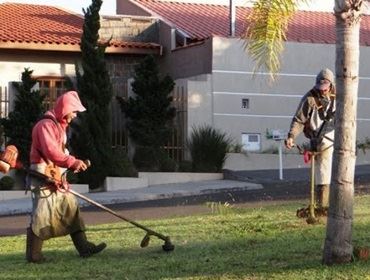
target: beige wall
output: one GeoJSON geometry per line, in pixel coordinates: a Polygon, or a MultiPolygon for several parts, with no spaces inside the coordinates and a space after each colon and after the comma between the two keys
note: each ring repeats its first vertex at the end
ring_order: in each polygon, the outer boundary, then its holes
{"type": "Polygon", "coordinates": [[[200,75],[195,77],[190,78],[187,82],[188,94],[188,132],[191,132],[192,126],[207,125],[205,124],[212,125],[213,121],[212,116],[213,107],[212,94],[212,88],[211,75],[200,75]]]}

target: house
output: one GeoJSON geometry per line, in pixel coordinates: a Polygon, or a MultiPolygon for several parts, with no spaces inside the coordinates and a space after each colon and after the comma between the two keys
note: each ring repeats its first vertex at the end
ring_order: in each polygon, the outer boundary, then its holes
{"type": "MultiPolygon", "coordinates": [[[[284,51],[282,55],[282,68],[275,83],[267,83],[268,73],[262,71],[254,74],[254,63],[244,51],[244,41],[239,38],[245,29],[244,20],[251,9],[243,6],[235,6],[235,19],[228,5],[206,4],[177,0],[117,0],[117,14],[131,16],[155,17],[159,19],[158,42],[163,48],[163,54],[160,61],[162,71],[169,74],[175,79],[177,90],[185,93],[187,114],[186,123],[186,136],[190,133],[193,126],[208,124],[230,134],[237,143],[242,143],[246,150],[262,152],[276,148],[277,143],[268,137],[272,131],[282,134],[288,130],[291,119],[302,96],[314,85],[316,74],[325,67],[335,70],[335,19],[333,14],[329,12],[298,11],[290,22],[284,51]]],[[[363,16],[361,24],[360,49],[361,53],[357,129],[358,140],[363,140],[370,135],[370,66],[370,16],[363,16]]]]}
{"type": "MultiPolygon", "coordinates": [[[[43,5],[8,3],[1,3],[0,8],[0,98],[1,117],[6,116],[9,110],[8,105],[13,103],[14,93],[12,82],[21,80],[21,74],[26,67],[33,71],[33,77],[38,80],[41,92],[47,94],[46,103],[50,108],[58,95],[65,91],[65,77],[67,76],[73,79],[75,75],[75,63],[79,64],[81,60],[80,41],[84,19],[83,15],[51,6],[43,5]]],[[[152,18],[107,16],[101,18],[101,41],[112,39],[106,50],[107,67],[111,76],[115,96],[126,96],[128,89],[127,82],[133,75],[134,68],[144,56],[148,54],[161,55],[162,49],[159,44],[151,42],[153,32],[146,36],[144,30],[150,31],[152,26],[156,26],[157,19],[152,18]]],[[[126,139],[123,128],[121,112],[117,103],[112,101],[112,109],[115,113],[114,115],[112,132],[113,136],[113,145],[124,145],[126,139]]]]}

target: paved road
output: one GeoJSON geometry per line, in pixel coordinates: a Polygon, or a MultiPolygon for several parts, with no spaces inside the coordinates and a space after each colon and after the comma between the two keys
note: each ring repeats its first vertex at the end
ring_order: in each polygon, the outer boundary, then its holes
{"type": "MultiPolygon", "coordinates": [[[[250,189],[230,188],[202,194],[186,196],[177,196],[137,202],[118,203],[109,207],[123,216],[134,220],[153,219],[195,214],[196,213],[206,213],[211,211],[205,204],[205,202],[226,202],[237,204],[241,207],[246,207],[274,202],[282,200],[295,199],[308,199],[309,195],[309,169],[294,169],[285,171],[283,180],[278,180],[279,175],[277,170],[250,171],[241,171],[229,173],[225,173],[226,177],[262,184],[264,188],[250,189]]],[[[12,216],[4,216],[0,217],[0,236],[8,235],[23,234],[29,221],[28,215],[16,215],[12,216]]],[[[108,213],[91,206],[82,208],[82,213],[87,225],[116,222],[121,222],[121,220],[108,213]]],[[[362,166],[356,170],[355,183],[355,189],[357,194],[370,193],[370,174],[368,174],[369,166],[362,166]]]]}

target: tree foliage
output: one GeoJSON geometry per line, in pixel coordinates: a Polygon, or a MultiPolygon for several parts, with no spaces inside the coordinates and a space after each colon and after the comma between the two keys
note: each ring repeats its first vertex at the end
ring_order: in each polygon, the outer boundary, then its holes
{"type": "Polygon", "coordinates": [[[152,147],[156,149],[165,144],[171,132],[171,127],[170,122],[175,117],[176,111],[174,107],[171,107],[172,98],[170,95],[174,87],[174,82],[172,78],[167,75],[162,80],[159,76],[158,68],[155,60],[153,56],[148,56],[135,68],[134,81],[131,86],[135,95],[127,100],[120,98],[121,108],[128,120],[127,125],[131,139],[139,146],[152,147]]]}
{"type": "Polygon", "coordinates": [[[33,71],[28,68],[25,68],[21,76],[21,82],[13,82],[13,85],[17,91],[15,95],[14,104],[14,109],[10,112],[8,118],[1,118],[1,124],[3,127],[4,135],[7,139],[6,144],[11,144],[16,146],[19,151],[19,158],[25,166],[29,166],[29,157],[32,138],[32,129],[34,125],[41,117],[45,110],[43,105],[44,95],[41,95],[39,90],[35,90],[34,87],[36,85],[37,81],[31,77],[33,71]]]}
{"type": "MultiPolygon", "coordinates": [[[[246,24],[247,28],[242,36],[245,40],[245,48],[248,53],[255,62],[254,70],[255,72],[262,68],[267,70],[270,74],[270,78],[274,80],[278,71],[280,70],[280,66],[281,54],[284,48],[283,42],[286,38],[286,33],[289,21],[296,11],[298,4],[296,0],[260,0],[255,2],[252,10],[246,19],[246,24]]],[[[302,2],[307,2],[304,0],[299,0],[302,2]]]]}
{"type": "Polygon", "coordinates": [[[93,0],[91,5],[85,10],[83,10],[85,16],[81,41],[82,62],[82,72],[76,64],[77,86],[82,103],[87,108],[87,112],[81,114],[78,122],[73,125],[72,147],[75,154],[79,157],[85,159],[90,159],[92,165],[87,172],[81,173],[81,179],[89,184],[91,188],[96,188],[102,185],[105,178],[109,173],[111,169],[112,160],[111,141],[111,122],[110,105],[113,94],[113,90],[104,58],[106,45],[99,44],[99,39],[100,19],[99,12],[102,4],[102,0],[93,0]]]}

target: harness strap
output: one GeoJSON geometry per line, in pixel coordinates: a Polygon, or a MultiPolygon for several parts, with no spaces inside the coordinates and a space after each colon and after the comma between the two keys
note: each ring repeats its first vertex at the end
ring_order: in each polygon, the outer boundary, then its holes
{"type": "MultiPolygon", "coordinates": [[[[60,192],[63,188],[67,190],[68,190],[70,185],[66,184],[66,180],[63,180],[62,175],[61,173],[60,175],[59,167],[58,167],[46,157],[45,156],[40,149],[37,149],[38,152],[40,156],[45,163],[46,164],[45,169],[43,172],[46,176],[53,178],[57,181],[63,182],[62,185],[64,186],[58,186],[60,185],[55,183],[53,184],[50,183],[46,186],[50,189],[55,189],[60,192]]],[[[44,115],[39,121],[43,120],[44,119],[48,119],[54,122],[58,129],[61,135],[61,131],[60,126],[57,121],[56,118],[50,115],[44,115]]],[[[63,151],[64,149],[64,142],[61,147],[63,151]]],[[[31,175],[36,175],[31,172],[28,173],[31,175]]],[[[30,189],[26,189],[26,194],[27,192],[30,189]]],[[[39,170],[38,173],[40,172],[39,170]]]]}

